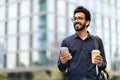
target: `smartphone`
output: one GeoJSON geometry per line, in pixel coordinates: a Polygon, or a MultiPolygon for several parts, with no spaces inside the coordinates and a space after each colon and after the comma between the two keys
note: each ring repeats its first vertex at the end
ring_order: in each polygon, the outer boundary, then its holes
{"type": "Polygon", "coordinates": [[[60,47],[60,51],[63,53],[68,54],[69,52],[68,48],[66,47],[60,47]]]}

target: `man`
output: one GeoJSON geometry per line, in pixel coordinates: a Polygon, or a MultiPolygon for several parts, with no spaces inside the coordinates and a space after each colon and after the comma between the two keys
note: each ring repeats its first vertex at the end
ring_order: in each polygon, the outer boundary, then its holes
{"type": "Polygon", "coordinates": [[[99,48],[100,54],[95,57],[94,58],[94,64],[93,64],[91,59],[92,55],[91,51],[95,49],[94,40],[95,37],[92,35],[87,31],[87,27],[89,26],[91,20],[91,16],[89,11],[85,8],[82,6],[78,6],[74,11],[73,21],[73,25],[76,32],[76,33],[66,38],[62,41],[61,47],[67,47],[69,51],[69,54],[63,54],[65,53],[60,51],[60,53],[58,63],[58,67],[60,71],[65,72],[67,69],[66,76],[66,80],[97,80],[98,76],[96,68],[96,64],[98,67],[99,71],[105,69],[107,64],[105,56],[103,44],[101,39],[98,37],[97,41],[98,41],[99,48]]]}

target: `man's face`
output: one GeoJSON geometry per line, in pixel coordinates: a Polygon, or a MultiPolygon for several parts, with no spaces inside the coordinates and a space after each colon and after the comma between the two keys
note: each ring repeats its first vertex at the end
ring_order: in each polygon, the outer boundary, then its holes
{"type": "Polygon", "coordinates": [[[79,12],[75,14],[73,19],[74,23],[74,25],[73,23],[75,31],[80,31],[85,29],[86,27],[86,25],[85,14],[81,12],[79,12]]]}

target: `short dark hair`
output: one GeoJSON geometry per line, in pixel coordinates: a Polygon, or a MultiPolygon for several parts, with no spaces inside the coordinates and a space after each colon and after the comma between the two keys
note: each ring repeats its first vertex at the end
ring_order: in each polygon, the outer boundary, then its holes
{"type": "Polygon", "coordinates": [[[82,6],[78,6],[74,11],[74,15],[79,12],[81,12],[85,14],[85,19],[91,21],[91,15],[89,11],[84,7],[82,6]]]}

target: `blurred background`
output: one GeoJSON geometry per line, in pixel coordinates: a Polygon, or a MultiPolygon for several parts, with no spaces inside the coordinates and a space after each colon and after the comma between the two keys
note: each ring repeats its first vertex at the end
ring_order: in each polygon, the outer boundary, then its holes
{"type": "Polygon", "coordinates": [[[89,9],[91,13],[92,20],[90,25],[88,29],[90,33],[97,35],[102,38],[104,45],[107,61],[108,62],[107,67],[107,71],[109,72],[111,80],[120,80],[120,27],[120,0],[0,0],[0,80],[62,80],[64,79],[64,75],[57,70],[57,62],[59,53],[59,49],[61,42],[65,37],[75,33],[71,19],[73,16],[73,12],[77,5],[82,5],[89,9]]]}

